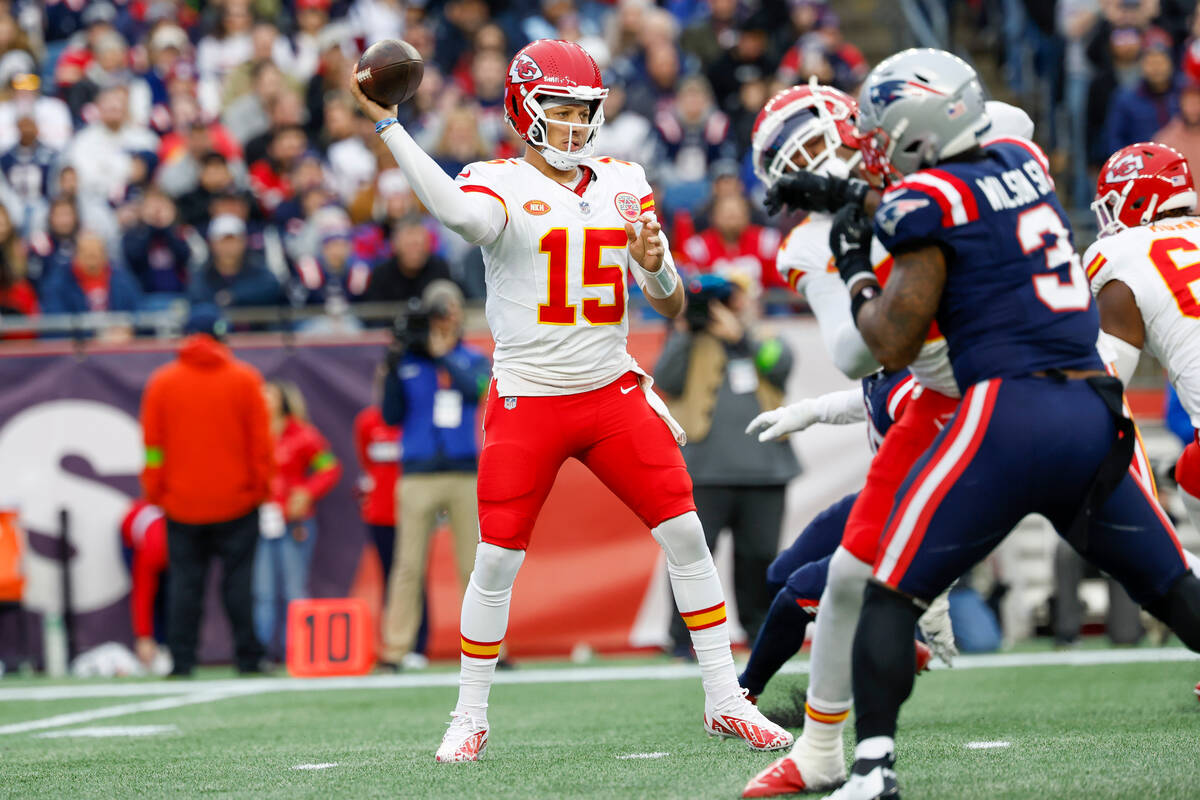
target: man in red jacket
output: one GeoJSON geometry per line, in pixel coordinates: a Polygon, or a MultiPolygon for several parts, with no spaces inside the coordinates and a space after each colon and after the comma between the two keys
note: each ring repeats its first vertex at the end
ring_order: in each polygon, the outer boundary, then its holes
{"type": "Polygon", "coordinates": [[[237,668],[244,673],[259,672],[263,649],[253,630],[251,583],[255,550],[259,536],[258,506],[267,499],[274,468],[273,453],[261,376],[254,368],[236,359],[221,341],[226,325],[214,306],[195,306],[184,330],[188,334],[175,361],[156,370],[146,385],[140,413],[146,451],[142,483],[146,499],[163,509],[167,522],[170,593],[168,616],[168,642],[174,662],[173,675],[189,676],[195,664],[197,639],[208,567],[213,555],[222,559],[222,595],[234,636],[237,668]]]}

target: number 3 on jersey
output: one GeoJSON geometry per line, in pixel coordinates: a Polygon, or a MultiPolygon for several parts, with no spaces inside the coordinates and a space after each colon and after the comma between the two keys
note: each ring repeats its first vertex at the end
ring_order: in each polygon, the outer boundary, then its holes
{"type": "MultiPolygon", "coordinates": [[[[613,303],[605,303],[599,298],[584,298],[581,305],[583,318],[591,325],[608,325],[621,323],[625,314],[624,270],[620,265],[601,265],[604,248],[625,249],[628,239],[625,230],[617,228],[584,228],[582,287],[611,286],[613,293],[613,303]]],[[[567,228],[554,228],[541,238],[539,252],[547,256],[548,274],[548,302],[538,305],[538,324],[576,325],[576,306],[568,303],[569,247],[569,233],[567,228]]]]}
{"type": "Polygon", "coordinates": [[[1056,274],[1035,275],[1032,280],[1039,299],[1052,311],[1059,312],[1087,310],[1091,300],[1091,292],[1079,258],[1072,246],[1069,233],[1055,209],[1045,202],[1018,215],[1017,236],[1025,256],[1044,248],[1047,269],[1056,274]],[[1068,280],[1064,282],[1061,275],[1055,272],[1064,265],[1068,266],[1068,280]],[[1046,241],[1046,236],[1054,236],[1054,242],[1049,246],[1046,241]]]}

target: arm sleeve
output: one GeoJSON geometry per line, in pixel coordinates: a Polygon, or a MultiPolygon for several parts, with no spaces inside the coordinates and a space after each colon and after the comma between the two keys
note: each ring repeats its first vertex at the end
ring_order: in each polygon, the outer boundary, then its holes
{"type": "Polygon", "coordinates": [[[342,466],[331,450],[327,441],[315,428],[309,427],[312,444],[308,466],[310,472],[303,485],[314,502],[324,497],[336,486],[342,475],[342,466]]]}
{"type": "Polygon", "coordinates": [[[1098,348],[1104,361],[1112,366],[1123,386],[1127,388],[1136,370],[1142,350],[1120,338],[1101,330],[1099,336],[1098,348]]]}
{"type": "Polygon", "coordinates": [[[826,350],[840,371],[851,379],[858,379],[870,374],[879,368],[856,327],[851,316],[848,295],[840,276],[835,273],[811,274],[805,282],[805,297],[817,318],[826,350]]]}
{"type": "Polygon", "coordinates": [[[389,425],[395,426],[403,425],[406,412],[406,400],[403,386],[398,374],[398,366],[389,371],[385,379],[381,410],[384,421],[389,425]]]}
{"type": "Polygon", "coordinates": [[[507,208],[499,195],[483,187],[475,187],[475,191],[459,185],[439,167],[435,161],[416,144],[400,124],[393,124],[384,130],[381,137],[393,155],[420,200],[440,222],[474,245],[485,245],[495,241],[506,226],[508,218],[507,208]]]}
{"type": "Polygon", "coordinates": [[[866,421],[866,409],[863,399],[863,394],[861,388],[855,388],[826,394],[811,400],[812,409],[816,416],[816,421],[827,424],[842,425],[866,421]]]}
{"type": "Polygon", "coordinates": [[[158,590],[158,573],[142,546],[134,550],[131,571],[131,590],[130,601],[133,633],[140,639],[154,636],[153,626],[154,606],[155,596],[158,590]]]}
{"type": "Polygon", "coordinates": [[[686,380],[692,337],[689,333],[674,332],[665,345],[655,368],[654,376],[657,386],[667,395],[678,397],[683,393],[686,380]]]}
{"type": "Polygon", "coordinates": [[[161,408],[159,381],[152,379],[147,385],[142,399],[141,418],[145,451],[145,464],[141,476],[141,482],[146,499],[152,504],[161,505],[163,489],[163,441],[164,435],[161,408]]]}

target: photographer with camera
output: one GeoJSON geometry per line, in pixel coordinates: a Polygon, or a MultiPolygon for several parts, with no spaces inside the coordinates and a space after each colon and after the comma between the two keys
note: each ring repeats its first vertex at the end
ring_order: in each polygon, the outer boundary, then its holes
{"type": "MultiPolygon", "coordinates": [[[[795,455],[786,440],[760,444],[745,437],[744,429],[760,412],[777,407],[783,400],[784,385],[794,362],[788,345],[776,337],[756,338],[751,330],[752,300],[739,285],[711,273],[688,282],[686,315],[665,344],[654,373],[656,384],[668,397],[669,408],[688,435],[682,452],[694,485],[695,504],[711,551],[724,527],[731,528],[734,547],[734,589],[740,622],[752,642],[772,602],[764,576],[778,549],[786,486],[801,471],[795,455]]],[[[672,621],[673,654],[687,656],[690,639],[677,614],[672,621]]]]}
{"type": "Polygon", "coordinates": [[[445,514],[454,538],[455,557],[460,578],[465,588],[473,568],[478,537],[476,482],[479,447],[476,435],[478,403],[489,387],[490,371],[489,358],[462,343],[463,299],[459,288],[448,280],[433,281],[396,321],[393,346],[389,350],[382,405],[384,422],[401,427],[401,477],[396,488],[398,509],[395,553],[384,620],[382,663],[398,666],[412,652],[423,611],[423,592],[429,543],[441,514],[445,514]]]}

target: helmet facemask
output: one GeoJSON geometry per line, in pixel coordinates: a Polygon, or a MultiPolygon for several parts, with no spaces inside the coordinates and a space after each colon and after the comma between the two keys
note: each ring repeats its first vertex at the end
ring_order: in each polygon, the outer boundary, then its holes
{"type": "Polygon", "coordinates": [[[565,171],[573,168],[593,154],[595,137],[604,120],[603,102],[608,93],[608,89],[590,89],[578,87],[567,89],[543,86],[525,98],[524,103],[533,121],[530,125],[525,140],[536,148],[549,164],[556,169],[565,171]],[[545,108],[563,104],[580,104],[588,106],[590,110],[588,123],[577,123],[548,119],[545,108]],[[576,148],[572,146],[573,136],[568,139],[568,149],[564,150],[549,144],[549,125],[566,126],[572,135],[576,130],[583,130],[586,134],[583,144],[576,148]],[[554,101],[543,107],[540,97],[552,97],[554,101]]]}
{"type": "MultiPolygon", "coordinates": [[[[819,96],[809,97],[811,104],[797,108],[795,103],[785,106],[765,121],[763,133],[769,138],[769,144],[754,154],[754,165],[759,177],[767,186],[771,186],[787,173],[801,170],[838,178],[848,178],[861,160],[861,155],[854,146],[851,133],[843,134],[838,125],[853,126],[853,116],[835,117],[826,105],[829,99],[819,96]],[[857,150],[845,159],[837,152],[843,145],[857,150]],[[822,145],[811,153],[810,146],[818,141],[822,145]]],[[[815,79],[809,86],[816,89],[815,79]]]]}

